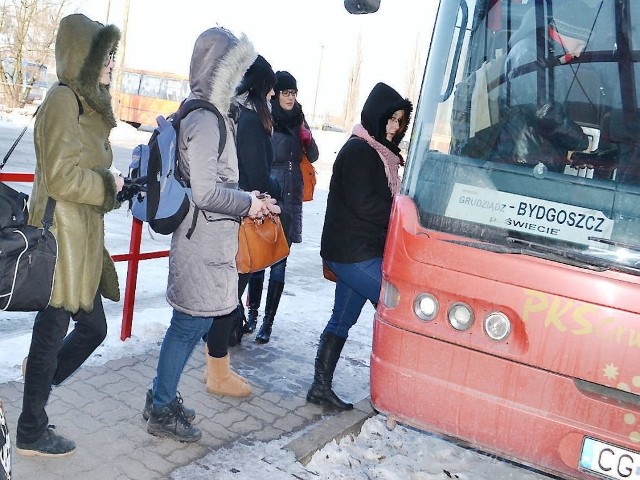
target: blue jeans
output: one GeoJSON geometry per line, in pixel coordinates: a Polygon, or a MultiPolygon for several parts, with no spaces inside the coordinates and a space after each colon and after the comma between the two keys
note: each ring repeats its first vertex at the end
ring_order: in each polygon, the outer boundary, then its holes
{"type": "Polygon", "coordinates": [[[196,317],[174,310],[172,319],[164,337],[159,356],[156,376],[153,381],[153,405],[154,409],[168,406],[176,397],[178,384],[184,368],[194,349],[211,327],[212,317],[196,317]]]}
{"type": "Polygon", "coordinates": [[[342,338],[347,338],[349,330],[357,321],[363,307],[367,300],[377,305],[380,293],[382,276],[381,271],[382,258],[378,257],[369,260],[349,264],[332,262],[328,261],[327,264],[337,277],[334,305],[332,315],[323,332],[332,333],[342,338]]]}

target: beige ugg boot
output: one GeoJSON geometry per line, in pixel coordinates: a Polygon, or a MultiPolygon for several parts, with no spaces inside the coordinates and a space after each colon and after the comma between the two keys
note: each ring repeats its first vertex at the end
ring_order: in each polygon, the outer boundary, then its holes
{"type": "MultiPolygon", "coordinates": [[[[205,342],[205,362],[204,371],[203,382],[205,383],[207,382],[208,374],[208,364],[207,360],[209,357],[208,345],[205,342]]],[[[231,374],[244,383],[249,384],[248,380],[242,376],[230,369],[231,374]]]]}
{"type": "Polygon", "coordinates": [[[207,392],[214,394],[231,396],[236,397],[248,397],[251,393],[251,388],[249,384],[242,381],[230,370],[230,358],[228,353],[225,357],[218,358],[207,356],[207,375],[206,388],[207,392]]]}

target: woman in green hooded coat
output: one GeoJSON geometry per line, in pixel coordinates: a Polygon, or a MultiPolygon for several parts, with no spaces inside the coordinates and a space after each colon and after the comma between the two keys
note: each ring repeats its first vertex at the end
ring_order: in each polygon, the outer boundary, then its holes
{"type": "Polygon", "coordinates": [[[52,385],[58,385],[75,371],[103,341],[108,331],[101,296],[119,301],[119,289],[117,275],[112,261],[104,246],[104,214],[118,206],[116,195],[123,185],[123,179],[110,172],[113,156],[108,137],[116,123],[111,106],[109,87],[115,52],[121,34],[115,26],[105,26],[78,13],[61,19],[55,46],[55,53],[58,82],[52,86],[37,113],[34,131],[36,158],[35,180],[30,207],[30,224],[39,226],[49,197],[56,201],[52,230],[58,240],[58,260],[50,305],[36,315],[29,354],[23,365],[25,382],[22,411],[17,424],[16,453],[28,456],[63,456],[75,452],[75,444],[53,431],[45,410],[52,385]],[[67,335],[70,319],[75,321],[74,329],[67,335]]]}

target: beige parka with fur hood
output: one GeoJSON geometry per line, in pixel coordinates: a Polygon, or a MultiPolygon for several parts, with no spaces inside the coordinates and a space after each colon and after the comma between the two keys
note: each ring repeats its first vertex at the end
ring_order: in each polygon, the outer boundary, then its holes
{"type": "Polygon", "coordinates": [[[37,113],[34,131],[36,158],[35,180],[30,205],[30,224],[40,227],[48,197],[56,200],[54,219],[52,230],[57,237],[59,254],[50,306],[62,308],[74,314],[77,310],[92,311],[97,290],[105,297],[118,302],[120,296],[117,275],[111,258],[104,247],[104,214],[117,207],[115,182],[109,170],[113,156],[108,138],[112,128],[116,126],[108,87],[100,84],[102,70],[109,53],[116,49],[120,36],[119,30],[113,25],[105,26],[80,14],[74,14],[61,19],[55,47],[58,82],[52,86],[37,113]],[[82,106],[81,115],[78,100],[82,106]]]}
{"type": "Polygon", "coordinates": [[[195,41],[190,68],[190,99],[204,99],[215,105],[224,118],[226,130],[226,143],[219,157],[218,153],[220,135],[216,115],[210,111],[202,109],[191,112],[181,121],[178,142],[180,153],[180,172],[190,179],[192,194],[191,210],[172,236],[169,263],[167,301],[174,309],[195,317],[214,317],[230,314],[238,305],[238,278],[235,259],[238,247],[238,231],[240,217],[248,214],[251,204],[251,194],[238,189],[239,172],[236,145],[236,124],[229,112],[236,87],[257,55],[252,44],[245,35],[235,36],[224,28],[216,27],[204,31],[195,41]],[[191,227],[194,204],[202,211],[191,237],[187,238],[186,233],[191,227]]]}

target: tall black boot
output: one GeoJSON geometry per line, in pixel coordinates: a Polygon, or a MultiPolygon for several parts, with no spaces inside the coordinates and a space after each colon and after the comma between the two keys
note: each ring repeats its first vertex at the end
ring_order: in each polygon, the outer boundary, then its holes
{"type": "Polygon", "coordinates": [[[346,340],[332,333],[323,333],[321,337],[315,361],[315,367],[314,380],[309,390],[306,398],[308,402],[334,408],[338,410],[352,410],[353,404],[342,401],[332,390],[332,382],[335,369],[346,340]]]}
{"type": "Polygon", "coordinates": [[[248,313],[246,322],[244,326],[244,333],[250,334],[254,332],[257,326],[258,314],[258,310],[260,306],[263,287],[264,275],[264,271],[252,273],[248,285],[248,313]]]}
{"type": "Polygon", "coordinates": [[[284,282],[269,280],[265,309],[265,313],[262,324],[255,340],[258,343],[264,344],[269,342],[273,324],[276,313],[284,287],[284,282]]]}

